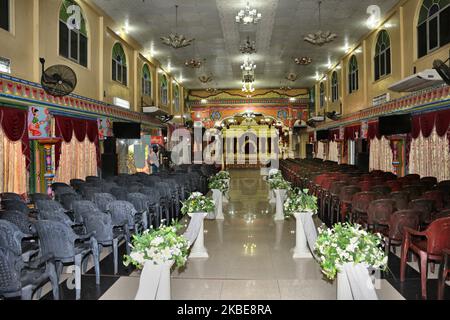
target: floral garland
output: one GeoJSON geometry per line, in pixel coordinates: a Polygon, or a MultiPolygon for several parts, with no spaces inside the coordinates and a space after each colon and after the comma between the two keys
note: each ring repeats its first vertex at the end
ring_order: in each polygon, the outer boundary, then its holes
{"type": "Polygon", "coordinates": [[[127,266],[131,264],[142,270],[146,261],[152,261],[156,266],[170,261],[174,261],[177,267],[181,267],[185,265],[187,258],[189,246],[188,240],[182,236],[178,235],[177,231],[181,229],[181,225],[177,225],[170,226],[163,226],[156,230],[147,230],[140,234],[133,235],[132,244],[133,251],[128,255],[124,255],[124,265],[127,266]]]}
{"type": "Polygon", "coordinates": [[[212,199],[212,198],[204,196],[201,192],[195,192],[191,194],[187,200],[181,202],[182,204],[181,212],[184,214],[188,214],[189,215],[196,212],[204,212],[208,213],[213,212],[215,207],[215,203],[212,199]]]}
{"type": "Polygon", "coordinates": [[[289,196],[284,203],[284,212],[285,216],[289,217],[293,215],[298,212],[316,212],[318,208],[317,197],[313,195],[309,195],[309,189],[294,189],[289,195],[289,196]]]}
{"type": "Polygon", "coordinates": [[[322,271],[328,279],[333,280],[337,277],[337,273],[341,271],[339,268],[345,263],[352,262],[356,264],[361,263],[374,268],[384,270],[387,268],[387,262],[388,258],[382,247],[382,238],[380,234],[372,234],[362,229],[360,225],[347,223],[344,224],[340,223],[335,225],[332,229],[319,228],[319,233],[315,247],[315,252],[317,253],[322,271]]]}

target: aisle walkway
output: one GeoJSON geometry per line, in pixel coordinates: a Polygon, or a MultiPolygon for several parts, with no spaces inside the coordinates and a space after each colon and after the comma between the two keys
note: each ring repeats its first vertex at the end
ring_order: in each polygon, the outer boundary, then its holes
{"type": "MultiPolygon", "coordinates": [[[[267,202],[268,189],[258,170],[233,170],[231,176],[230,203],[224,206],[225,221],[205,221],[205,243],[210,257],[206,259],[189,260],[185,268],[172,272],[172,298],[193,300],[242,299],[256,300],[273,299],[336,299],[336,285],[325,281],[316,262],[312,259],[293,259],[291,250],[294,246],[295,238],[295,224],[293,219],[275,223],[273,216],[275,208],[267,202]]],[[[100,299],[133,299],[139,285],[139,272],[134,272],[127,276],[121,276],[100,299]]],[[[379,298],[386,299],[403,299],[394,288],[384,279],[379,298]]]]}

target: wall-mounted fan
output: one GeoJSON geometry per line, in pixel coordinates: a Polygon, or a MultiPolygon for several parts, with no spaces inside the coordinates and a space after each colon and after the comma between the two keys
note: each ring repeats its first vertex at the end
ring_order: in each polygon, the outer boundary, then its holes
{"type": "Polygon", "coordinates": [[[336,111],[331,111],[333,112],[328,112],[326,113],[326,117],[330,119],[331,120],[336,121],[340,119],[340,117],[337,113],[336,111]]]}
{"type": "Polygon", "coordinates": [[[173,119],[175,117],[172,115],[163,115],[161,116],[157,116],[157,117],[161,122],[166,123],[167,123],[173,119]]]}
{"type": "Polygon", "coordinates": [[[450,85],[450,66],[446,65],[447,62],[449,62],[450,58],[444,62],[440,60],[435,60],[433,63],[433,69],[435,69],[446,83],[448,85],[450,85]]]}
{"type": "Polygon", "coordinates": [[[307,121],[306,122],[307,126],[314,128],[316,128],[317,125],[315,121],[311,119],[307,121]]]}
{"type": "Polygon", "coordinates": [[[63,65],[55,65],[45,69],[45,59],[40,58],[42,69],[41,84],[45,92],[55,97],[62,97],[70,94],[75,88],[77,84],[77,78],[75,73],[70,67],[63,65]]]}

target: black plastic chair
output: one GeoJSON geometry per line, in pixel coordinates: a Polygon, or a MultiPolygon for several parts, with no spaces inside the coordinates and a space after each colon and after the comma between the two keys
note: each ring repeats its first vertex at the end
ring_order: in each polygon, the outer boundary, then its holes
{"type": "Polygon", "coordinates": [[[0,220],[0,247],[4,247],[9,249],[15,253],[18,256],[22,257],[23,261],[27,262],[31,260],[31,258],[39,252],[39,248],[36,244],[24,246],[23,241],[24,239],[33,237],[29,234],[24,234],[16,225],[8,221],[4,220],[0,220]]]}
{"type": "Polygon", "coordinates": [[[54,300],[59,300],[59,289],[58,278],[52,256],[50,255],[45,255],[38,260],[27,263],[23,262],[21,258],[16,256],[9,248],[0,248],[0,296],[7,298],[12,298],[19,297],[23,300],[31,300],[35,291],[40,288],[49,281],[51,281],[54,300]]]}
{"type": "Polygon", "coordinates": [[[148,220],[147,225],[149,226],[153,225],[154,226],[159,226],[161,219],[161,215],[162,209],[159,203],[154,203],[152,199],[148,195],[140,193],[129,193],[128,196],[128,200],[134,207],[138,213],[142,214],[147,216],[148,220]]]}
{"type": "Polygon", "coordinates": [[[93,198],[95,203],[99,210],[106,213],[108,210],[108,204],[116,200],[116,199],[112,194],[106,193],[96,193],[93,198]]]}
{"type": "Polygon", "coordinates": [[[30,194],[29,199],[30,197],[31,202],[34,203],[39,200],[52,200],[51,198],[48,194],[40,193],[33,193],[35,194],[30,194]]]}
{"type": "Polygon", "coordinates": [[[19,194],[11,192],[0,193],[0,198],[2,201],[5,200],[12,200],[23,201],[23,200],[19,194]]]}
{"type": "Polygon", "coordinates": [[[2,200],[1,204],[2,204],[3,209],[9,211],[18,211],[23,213],[24,214],[28,215],[30,214],[30,210],[26,203],[20,200],[2,200]]]}
{"type": "Polygon", "coordinates": [[[17,226],[23,234],[35,235],[36,231],[34,227],[34,223],[31,221],[29,217],[21,212],[12,210],[14,211],[5,211],[0,213],[0,218],[1,220],[5,220],[10,222],[17,226]]]}
{"type": "Polygon", "coordinates": [[[81,289],[81,284],[82,264],[83,260],[92,254],[93,258],[96,277],[96,284],[100,285],[99,249],[97,241],[92,232],[83,236],[75,234],[71,228],[62,223],[54,221],[36,221],[36,227],[39,237],[39,242],[41,250],[43,256],[50,255],[56,260],[57,274],[61,275],[63,264],[70,264],[75,266],[75,280],[76,300],[80,299],[81,289]]]}
{"type": "Polygon", "coordinates": [[[129,231],[137,233],[144,230],[148,228],[148,219],[146,215],[146,212],[140,213],[135,209],[132,203],[125,201],[118,200],[112,202],[108,204],[107,210],[111,215],[112,221],[114,225],[120,225],[124,223],[127,223],[129,231]]]}
{"type": "Polygon", "coordinates": [[[63,207],[66,211],[73,211],[73,203],[76,201],[82,200],[82,198],[80,194],[66,193],[67,194],[62,194],[59,199],[59,201],[63,207]]]}

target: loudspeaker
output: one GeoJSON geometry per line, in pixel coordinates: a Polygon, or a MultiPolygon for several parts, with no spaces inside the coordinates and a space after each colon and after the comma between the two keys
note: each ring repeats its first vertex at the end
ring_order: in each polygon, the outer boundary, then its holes
{"type": "Polygon", "coordinates": [[[116,154],[102,154],[102,178],[105,179],[105,178],[118,175],[118,158],[116,154]]]}
{"type": "Polygon", "coordinates": [[[314,145],[312,144],[307,144],[306,147],[306,153],[307,159],[313,159],[314,145]]]}
{"type": "Polygon", "coordinates": [[[104,154],[116,154],[116,138],[112,137],[105,137],[103,144],[104,146],[104,154]]]}

